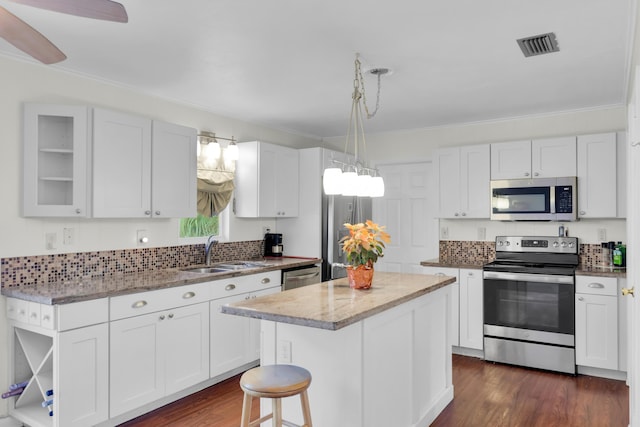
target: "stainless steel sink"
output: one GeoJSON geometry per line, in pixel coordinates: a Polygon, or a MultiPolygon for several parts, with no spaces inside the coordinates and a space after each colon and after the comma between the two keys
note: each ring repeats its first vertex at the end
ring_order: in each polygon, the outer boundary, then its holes
{"type": "Polygon", "coordinates": [[[205,274],[219,273],[233,271],[249,269],[263,267],[267,265],[266,263],[259,261],[231,261],[227,262],[222,262],[213,264],[209,266],[198,266],[181,268],[180,270],[182,271],[205,274]]]}
{"type": "Polygon", "coordinates": [[[217,267],[189,267],[185,268],[181,268],[180,270],[183,271],[195,273],[201,273],[205,274],[218,273],[226,272],[230,271],[230,269],[217,267]]]}

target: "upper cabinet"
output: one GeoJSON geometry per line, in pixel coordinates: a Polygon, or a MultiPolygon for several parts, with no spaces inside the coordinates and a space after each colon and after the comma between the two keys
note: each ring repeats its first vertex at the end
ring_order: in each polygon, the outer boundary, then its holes
{"type": "Polygon", "coordinates": [[[576,137],[569,137],[552,138],[496,143],[491,144],[491,179],[495,180],[506,179],[519,179],[576,176],[577,172],[576,159],[576,137]]]}
{"type": "Polygon", "coordinates": [[[87,171],[89,136],[88,108],[84,106],[67,106],[32,104],[24,104],[24,170],[23,215],[27,217],[88,217],[87,204],[87,171]]]}
{"type": "Polygon", "coordinates": [[[192,217],[196,215],[197,178],[196,173],[196,129],[156,121],[115,111],[94,109],[93,217],[120,217],[124,218],[143,217],[169,218],[174,217],[192,217]]]}
{"type": "Polygon", "coordinates": [[[298,150],[286,147],[259,141],[238,143],[239,151],[239,159],[236,165],[236,187],[235,214],[239,217],[294,217],[298,216],[299,185],[298,180],[298,150]]]}
{"type": "Polygon", "coordinates": [[[25,108],[24,175],[24,216],[41,216],[119,218],[152,217],[162,218],[195,216],[197,199],[196,156],[196,129],[152,120],[147,118],[99,108],[27,104],[25,108]]]}
{"type": "Polygon", "coordinates": [[[490,149],[488,144],[468,146],[438,149],[436,156],[436,175],[440,218],[490,218],[490,149]]]}
{"type": "Polygon", "coordinates": [[[617,138],[623,139],[623,135],[612,132],[599,134],[578,136],[578,213],[580,218],[626,218],[626,171],[625,154],[626,144],[617,138]]]}

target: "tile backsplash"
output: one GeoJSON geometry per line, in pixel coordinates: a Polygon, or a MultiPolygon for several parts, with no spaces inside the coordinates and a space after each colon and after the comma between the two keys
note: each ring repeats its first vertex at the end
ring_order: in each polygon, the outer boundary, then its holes
{"type": "MultiPolygon", "coordinates": [[[[0,259],[1,270],[0,275],[0,287],[10,287],[40,283],[53,283],[75,279],[145,271],[181,267],[204,263],[204,244],[151,248],[143,248],[62,254],[4,258],[0,259]]],[[[263,255],[263,240],[219,243],[212,248],[212,262],[256,258],[263,255]]]]}
{"type": "MultiPolygon", "coordinates": [[[[464,241],[440,240],[439,245],[439,262],[444,264],[481,265],[491,261],[495,258],[495,242],[491,241],[464,241]]],[[[604,262],[603,252],[600,244],[580,244],[579,255],[579,265],[586,267],[602,266],[604,262]]]]}

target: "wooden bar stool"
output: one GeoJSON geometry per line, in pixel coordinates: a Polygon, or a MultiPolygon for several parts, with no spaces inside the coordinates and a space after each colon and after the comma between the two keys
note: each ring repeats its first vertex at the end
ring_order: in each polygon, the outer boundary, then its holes
{"type": "Polygon", "coordinates": [[[311,375],[306,369],[292,365],[267,365],[254,368],[247,371],[240,377],[240,385],[244,393],[241,427],[249,427],[258,426],[265,421],[273,418],[273,427],[282,427],[283,425],[291,427],[312,427],[309,403],[307,391],[311,381],[311,375]],[[304,424],[300,426],[282,419],[281,398],[296,395],[300,395],[304,424]],[[253,396],[272,399],[273,412],[257,420],[250,421],[252,401],[253,396]]]}

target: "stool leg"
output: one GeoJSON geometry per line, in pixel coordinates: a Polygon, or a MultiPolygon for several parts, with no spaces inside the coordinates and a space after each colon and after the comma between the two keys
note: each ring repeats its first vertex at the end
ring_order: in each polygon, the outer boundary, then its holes
{"type": "Polygon", "coordinates": [[[239,427],[249,427],[250,423],[251,410],[252,406],[252,396],[246,393],[244,394],[243,403],[242,415],[241,422],[241,426],[239,427]]]}
{"type": "Polygon", "coordinates": [[[274,398],[273,400],[272,398],[273,410],[273,427],[282,427],[282,416],[281,399],[279,398],[274,398]]]}
{"type": "Polygon", "coordinates": [[[308,396],[306,389],[300,395],[301,402],[304,422],[305,423],[303,427],[312,427],[310,408],[308,396]]]}

